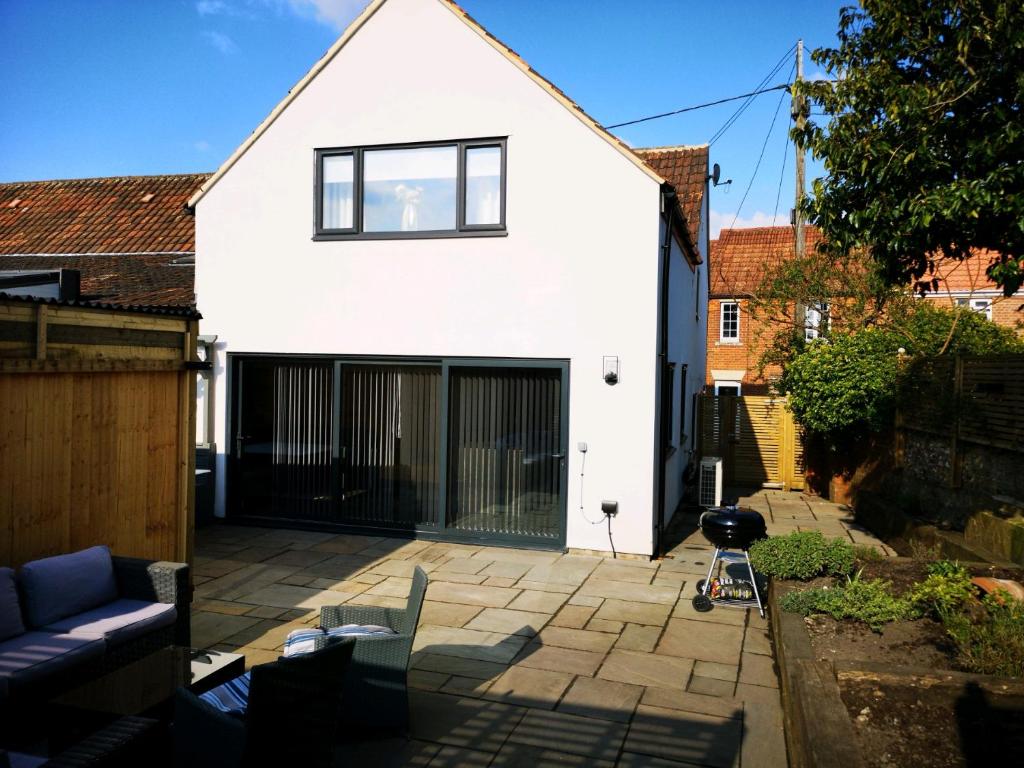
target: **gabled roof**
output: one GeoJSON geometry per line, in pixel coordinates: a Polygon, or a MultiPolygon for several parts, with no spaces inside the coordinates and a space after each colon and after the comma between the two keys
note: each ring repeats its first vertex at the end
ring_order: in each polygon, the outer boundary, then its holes
{"type": "Polygon", "coordinates": [[[0,184],[0,271],[76,269],[80,272],[81,299],[124,305],[190,307],[194,305],[194,266],[195,232],[194,217],[185,210],[185,201],[210,174],[97,178],[0,184]]]}
{"type": "Polygon", "coordinates": [[[99,178],[0,183],[0,254],[191,253],[195,251],[194,220],[183,207],[189,196],[208,178],[209,174],[99,178]]]}
{"type": "MultiPolygon", "coordinates": [[[[767,267],[795,255],[795,231],[792,226],[722,229],[719,238],[711,241],[710,292],[711,297],[746,297],[754,294],[762,281],[767,267]]],[[[805,225],[805,246],[808,252],[816,247],[821,238],[819,229],[810,225],[805,225]]]]}
{"type": "MultiPolygon", "coordinates": [[[[705,144],[696,146],[679,146],[640,148],[634,149],[635,153],[660,175],[675,187],[680,207],[686,222],[691,241],[697,248],[699,253],[702,246],[699,239],[701,217],[708,177],[709,146],[705,144]]],[[[701,258],[707,254],[700,254],[701,258]]]]}
{"type": "MultiPolygon", "coordinates": [[[[605,129],[557,87],[531,67],[513,50],[496,38],[452,0],[437,0],[484,40],[571,112],[585,125],[657,183],[665,183],[666,179],[634,153],[622,141],[605,129]]],[[[325,53],[288,93],[283,99],[219,168],[188,200],[188,207],[193,208],[205,195],[270,127],[284,111],[388,0],[372,0],[325,53]]]]}

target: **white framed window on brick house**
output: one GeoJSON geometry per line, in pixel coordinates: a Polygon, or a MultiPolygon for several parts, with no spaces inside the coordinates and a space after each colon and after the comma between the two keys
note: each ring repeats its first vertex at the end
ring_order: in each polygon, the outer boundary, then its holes
{"type": "Polygon", "coordinates": [[[988,320],[992,320],[992,301],[988,299],[958,298],[956,303],[960,306],[968,306],[971,310],[984,315],[988,320]]]}
{"type": "Polygon", "coordinates": [[[723,343],[731,343],[735,344],[739,343],[740,323],[740,306],[738,302],[730,301],[722,301],[720,304],[720,341],[723,343]]]}
{"type": "Polygon", "coordinates": [[[806,342],[817,339],[827,334],[828,330],[828,313],[829,307],[827,303],[821,302],[813,302],[804,306],[804,333],[806,342]]]}

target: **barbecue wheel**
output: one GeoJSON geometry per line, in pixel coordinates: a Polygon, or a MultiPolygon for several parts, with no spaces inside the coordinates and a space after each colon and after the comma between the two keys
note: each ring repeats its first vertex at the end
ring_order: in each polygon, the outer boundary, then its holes
{"type": "Polygon", "coordinates": [[[702,579],[697,582],[696,587],[698,594],[703,594],[706,580],[702,579]]]}
{"type": "Polygon", "coordinates": [[[713,605],[711,599],[707,596],[703,594],[697,594],[692,600],[692,604],[694,609],[699,612],[707,612],[713,609],[713,605]]]}

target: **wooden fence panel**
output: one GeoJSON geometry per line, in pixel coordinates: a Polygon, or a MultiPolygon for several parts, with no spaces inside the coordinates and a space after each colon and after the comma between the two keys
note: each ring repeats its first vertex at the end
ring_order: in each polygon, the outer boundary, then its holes
{"type": "Polygon", "coordinates": [[[804,484],[802,437],[782,399],[759,396],[724,396],[702,395],[700,399],[700,446],[702,456],[718,456],[724,459],[725,484],[729,486],[776,486],[788,489],[802,489],[804,484]]]}
{"type": "Polygon", "coordinates": [[[0,563],[12,564],[98,544],[108,544],[115,552],[170,560],[181,559],[178,544],[183,519],[178,484],[179,465],[177,401],[183,378],[177,373],[65,374],[32,374],[0,377],[0,518],[7,524],[0,527],[0,563]]]}
{"type": "Polygon", "coordinates": [[[0,565],[17,565],[36,558],[106,543],[116,554],[190,562],[194,508],[195,373],[188,365],[195,361],[196,320],[186,315],[175,317],[0,300],[0,565]]]}

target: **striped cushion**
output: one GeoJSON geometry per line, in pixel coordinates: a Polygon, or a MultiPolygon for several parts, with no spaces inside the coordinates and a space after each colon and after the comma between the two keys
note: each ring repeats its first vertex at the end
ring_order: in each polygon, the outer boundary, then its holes
{"type": "Polygon", "coordinates": [[[242,675],[231,680],[200,695],[199,698],[219,710],[229,714],[238,715],[244,714],[248,704],[250,681],[250,673],[246,672],[242,675]]]}
{"type": "Polygon", "coordinates": [[[317,639],[351,636],[381,636],[396,635],[395,630],[385,626],[349,624],[324,630],[320,628],[301,629],[292,631],[287,637],[284,649],[283,656],[287,657],[315,651],[317,639]]]}

